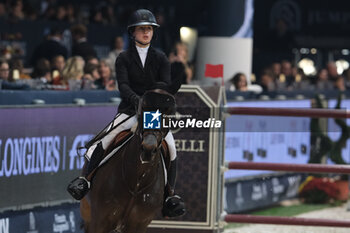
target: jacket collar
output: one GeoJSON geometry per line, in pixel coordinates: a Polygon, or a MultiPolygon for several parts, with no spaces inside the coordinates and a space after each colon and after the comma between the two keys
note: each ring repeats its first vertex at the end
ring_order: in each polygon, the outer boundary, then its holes
{"type": "Polygon", "coordinates": [[[147,67],[151,61],[150,57],[154,52],[154,50],[152,46],[150,45],[149,49],[148,50],[147,57],[146,55],[145,67],[142,66],[142,63],[135,44],[134,43],[131,47],[131,53],[133,58],[141,69],[143,69],[147,67]]]}

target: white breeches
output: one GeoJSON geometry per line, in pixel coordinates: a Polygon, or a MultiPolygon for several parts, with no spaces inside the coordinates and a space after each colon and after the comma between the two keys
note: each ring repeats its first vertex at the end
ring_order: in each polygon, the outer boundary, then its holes
{"type": "MultiPolygon", "coordinates": [[[[137,119],[136,115],[134,115],[123,123],[114,129],[109,132],[101,139],[97,141],[90,147],[89,148],[85,155],[85,156],[89,161],[96,147],[99,142],[102,142],[102,146],[105,150],[115,137],[117,135],[121,132],[125,130],[130,129],[137,123],[137,119]]],[[[176,156],[177,156],[176,151],[175,142],[172,134],[170,130],[169,133],[166,135],[165,140],[167,142],[171,161],[175,160],[176,156]]],[[[117,115],[112,123],[107,127],[107,131],[108,131],[112,128],[117,125],[124,120],[129,117],[129,115],[122,113],[121,114],[117,114],[117,115]]]]}

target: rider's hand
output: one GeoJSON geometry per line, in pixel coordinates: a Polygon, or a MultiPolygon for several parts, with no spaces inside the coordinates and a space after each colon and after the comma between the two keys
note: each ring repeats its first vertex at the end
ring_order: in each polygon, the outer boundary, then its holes
{"type": "Polygon", "coordinates": [[[139,101],[140,103],[140,97],[138,95],[134,95],[131,99],[131,103],[132,103],[136,111],[138,111],[139,101]]]}

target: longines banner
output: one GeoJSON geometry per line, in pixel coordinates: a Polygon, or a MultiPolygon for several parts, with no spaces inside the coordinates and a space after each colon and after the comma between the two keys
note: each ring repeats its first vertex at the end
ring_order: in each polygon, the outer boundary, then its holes
{"type": "Polygon", "coordinates": [[[95,106],[91,107],[53,107],[19,108],[0,108],[0,211],[12,207],[59,201],[72,200],[65,190],[68,182],[79,173],[84,161],[82,157],[77,156],[76,148],[82,146],[95,134],[111,121],[117,110],[117,106],[95,106]]]}

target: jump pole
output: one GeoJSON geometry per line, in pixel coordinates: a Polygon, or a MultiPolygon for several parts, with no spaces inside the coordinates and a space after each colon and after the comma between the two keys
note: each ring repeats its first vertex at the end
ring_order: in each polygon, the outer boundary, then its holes
{"type": "Polygon", "coordinates": [[[350,111],[342,109],[325,109],[309,108],[311,109],[305,108],[273,108],[251,107],[229,107],[225,109],[225,112],[234,115],[249,115],[272,116],[301,117],[324,118],[350,118],[350,111]]]}
{"type": "Polygon", "coordinates": [[[350,221],[340,220],[321,219],[315,218],[310,218],[288,217],[283,217],[261,216],[248,215],[234,214],[229,214],[224,216],[224,221],[226,222],[245,223],[266,224],[289,225],[311,226],[334,227],[350,227],[350,221]]]}
{"type": "Polygon", "coordinates": [[[260,170],[283,171],[294,172],[317,173],[333,173],[346,174],[350,174],[350,165],[336,165],[314,164],[295,164],[273,163],[269,163],[249,162],[229,162],[225,164],[228,169],[252,170],[260,170]]]}

